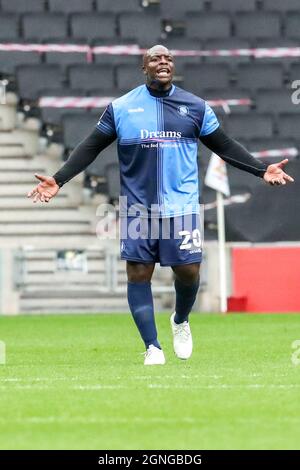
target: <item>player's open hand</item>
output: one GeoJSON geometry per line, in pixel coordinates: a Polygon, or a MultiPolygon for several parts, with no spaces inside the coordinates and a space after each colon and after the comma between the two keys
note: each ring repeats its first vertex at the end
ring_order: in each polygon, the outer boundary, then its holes
{"type": "Polygon", "coordinates": [[[284,166],[288,163],[288,159],[285,159],[280,162],[273,164],[269,165],[263,177],[264,181],[272,185],[284,185],[288,182],[294,182],[293,178],[283,171],[284,166]]]}
{"type": "Polygon", "coordinates": [[[27,195],[28,198],[33,198],[33,202],[35,203],[39,200],[42,202],[48,203],[50,199],[54,197],[60,189],[54,178],[46,176],[35,174],[35,177],[40,181],[38,185],[31,191],[27,195]]]}

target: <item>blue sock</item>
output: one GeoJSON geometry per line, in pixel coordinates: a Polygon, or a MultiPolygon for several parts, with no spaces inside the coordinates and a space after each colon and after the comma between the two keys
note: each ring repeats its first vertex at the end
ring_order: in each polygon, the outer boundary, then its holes
{"type": "Polygon", "coordinates": [[[176,279],[174,284],[176,292],[176,300],[175,315],[174,319],[175,323],[179,324],[185,322],[183,321],[188,321],[188,317],[191,310],[195,301],[199,286],[199,277],[196,282],[190,285],[186,285],[181,282],[177,279],[176,279]]]}
{"type": "Polygon", "coordinates": [[[157,332],[155,323],[153,302],[153,298],[151,288],[151,282],[146,282],[136,283],[128,282],[128,288],[127,293],[129,306],[134,320],[147,349],[151,344],[161,349],[160,345],[157,339],[157,332]]]}

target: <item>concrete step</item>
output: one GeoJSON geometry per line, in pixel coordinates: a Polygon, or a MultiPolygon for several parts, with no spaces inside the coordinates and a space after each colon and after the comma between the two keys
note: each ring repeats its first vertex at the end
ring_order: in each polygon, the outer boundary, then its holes
{"type": "Polygon", "coordinates": [[[60,251],[63,245],[63,249],[93,249],[97,247],[102,248],[103,246],[101,241],[97,239],[95,235],[91,234],[72,234],[69,233],[65,234],[59,234],[58,236],[54,236],[47,234],[23,234],[21,239],[19,234],[13,235],[0,235],[0,243],[2,248],[7,247],[16,249],[20,249],[21,246],[31,248],[38,246],[41,248],[52,248],[60,251]]]}
{"type": "Polygon", "coordinates": [[[17,169],[14,171],[4,171],[6,172],[1,171],[0,176],[0,184],[12,184],[17,185],[26,183],[31,184],[31,186],[38,184],[38,180],[35,178],[33,173],[27,172],[21,172],[17,169]]]}
{"type": "Polygon", "coordinates": [[[47,223],[43,222],[42,224],[29,222],[28,224],[22,223],[18,224],[14,223],[8,223],[4,224],[0,223],[0,236],[7,235],[19,236],[22,235],[46,235],[48,236],[61,235],[61,234],[65,236],[71,234],[77,235],[80,234],[91,234],[90,223],[83,221],[85,222],[67,223],[47,223]]]}
{"type": "Polygon", "coordinates": [[[26,157],[26,153],[23,146],[18,144],[6,144],[0,143],[0,159],[9,157],[14,158],[26,157]]]}
{"type": "Polygon", "coordinates": [[[71,222],[84,221],[88,223],[90,222],[87,216],[79,210],[74,208],[70,209],[56,209],[44,211],[42,207],[41,210],[33,210],[28,208],[23,210],[18,209],[14,210],[0,210],[0,219],[1,223],[9,223],[32,222],[36,223],[47,222],[71,222]]]}
{"type": "Polygon", "coordinates": [[[45,166],[38,161],[39,160],[34,158],[29,157],[25,158],[14,157],[10,158],[2,157],[0,159],[0,168],[1,172],[7,172],[20,171],[29,173],[33,176],[35,172],[44,174],[45,170],[45,166]]]}
{"type": "Polygon", "coordinates": [[[54,200],[49,203],[33,203],[30,199],[25,196],[16,197],[12,196],[4,197],[0,197],[0,209],[20,209],[24,208],[34,210],[38,210],[42,209],[46,211],[62,207],[67,208],[76,208],[78,205],[75,200],[73,201],[66,193],[62,192],[57,195],[54,200]]]}

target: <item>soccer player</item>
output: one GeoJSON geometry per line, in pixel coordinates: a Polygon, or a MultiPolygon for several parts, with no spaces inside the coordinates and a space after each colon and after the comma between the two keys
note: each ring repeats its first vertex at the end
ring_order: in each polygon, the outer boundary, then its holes
{"type": "Polygon", "coordinates": [[[157,365],[165,363],[165,357],[157,337],[151,288],[151,280],[156,261],[165,266],[170,266],[174,272],[176,297],[175,310],[170,319],[175,353],[178,358],[187,359],[191,356],[193,344],[189,320],[189,315],[195,301],[199,285],[199,273],[202,256],[199,238],[199,207],[197,153],[198,139],[229,164],[262,178],[271,185],[283,185],[294,179],[283,171],[288,159],[268,166],[251,155],[244,147],[223,132],[214,112],[204,100],[172,84],[174,68],[173,56],[165,46],[157,45],[149,49],[143,57],[143,67],[146,83],[115,100],[107,107],[93,130],[74,150],[67,161],[57,173],[52,176],[35,175],[40,182],[28,195],[34,201],[49,202],[68,181],[86,168],[100,152],[117,139],[120,166],[121,196],[126,197],[126,205],[121,204],[120,210],[121,226],[121,258],[126,260],[128,283],[128,301],[131,312],[146,349],[144,365],[157,365]],[[158,236],[148,235],[144,237],[131,237],[127,234],[133,216],[127,214],[131,207],[141,207],[140,220],[146,232],[150,225],[155,225],[158,236]],[[169,238],[162,235],[165,223],[169,223],[169,238]],[[181,223],[186,216],[190,216],[188,229],[181,223]]]}

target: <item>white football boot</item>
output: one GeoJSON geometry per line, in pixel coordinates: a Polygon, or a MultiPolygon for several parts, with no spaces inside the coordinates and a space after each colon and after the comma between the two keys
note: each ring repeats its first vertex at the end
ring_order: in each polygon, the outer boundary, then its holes
{"type": "Polygon", "coordinates": [[[151,344],[148,348],[144,354],[145,354],[144,365],[164,365],[166,361],[165,362],[165,357],[163,351],[160,349],[151,344]]]}
{"type": "Polygon", "coordinates": [[[186,359],[190,358],[191,354],[192,354],[193,344],[190,326],[189,327],[189,322],[186,321],[180,324],[176,324],[174,320],[175,312],[171,316],[170,321],[173,334],[173,345],[175,354],[178,358],[182,359],[186,359]]]}

